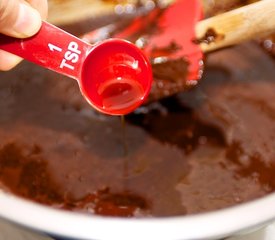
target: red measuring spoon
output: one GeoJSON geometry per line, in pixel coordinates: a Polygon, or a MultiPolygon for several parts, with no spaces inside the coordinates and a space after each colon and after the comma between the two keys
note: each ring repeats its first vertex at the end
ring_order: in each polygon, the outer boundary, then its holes
{"type": "Polygon", "coordinates": [[[142,104],[149,93],[151,87],[152,77],[151,67],[147,59],[141,51],[134,45],[124,40],[114,39],[109,39],[95,45],[91,45],[68,33],[44,21],[40,30],[35,36],[25,39],[18,39],[10,37],[4,35],[0,35],[0,49],[10,52],[32,62],[77,80],[81,91],[86,100],[96,109],[101,112],[112,115],[121,115],[129,113],[142,104]]]}
{"type": "Polygon", "coordinates": [[[187,79],[184,75],[182,81],[190,85],[195,85],[200,78],[202,73],[202,62],[203,54],[199,45],[194,43],[195,35],[195,26],[203,17],[203,11],[202,6],[199,0],[177,0],[171,5],[165,8],[160,7],[156,7],[150,12],[137,17],[127,25],[121,28],[121,26],[110,25],[91,32],[83,36],[88,42],[95,42],[106,37],[116,37],[126,39],[134,43],[141,48],[143,52],[147,55],[153,65],[161,63],[170,60],[174,60],[184,58],[188,63],[188,70],[187,79]]]}

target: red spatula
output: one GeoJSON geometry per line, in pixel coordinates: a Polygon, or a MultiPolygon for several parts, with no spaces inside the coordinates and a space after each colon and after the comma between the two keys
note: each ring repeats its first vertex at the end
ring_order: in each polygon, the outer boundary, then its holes
{"type": "Polygon", "coordinates": [[[104,41],[95,45],[91,45],[83,41],[48,23],[43,22],[41,29],[35,36],[27,39],[17,39],[0,34],[0,49],[10,52],[39,65],[75,79],[77,80],[81,91],[86,100],[95,108],[101,112],[113,115],[121,115],[129,113],[143,103],[151,88],[152,76],[151,67],[147,59],[141,51],[133,44],[124,40],[114,39],[104,41]]]}
{"type": "Polygon", "coordinates": [[[150,59],[153,67],[154,77],[154,81],[151,93],[151,99],[156,99],[173,94],[186,88],[191,85],[195,85],[201,76],[203,64],[202,63],[203,53],[234,44],[275,31],[275,0],[264,0],[202,21],[203,10],[199,0],[178,0],[164,9],[157,7],[147,14],[137,17],[125,27],[111,25],[94,31],[85,35],[83,38],[90,42],[95,42],[106,37],[115,37],[127,39],[136,44],[150,59]],[[187,70],[184,61],[188,64],[187,70]]]}

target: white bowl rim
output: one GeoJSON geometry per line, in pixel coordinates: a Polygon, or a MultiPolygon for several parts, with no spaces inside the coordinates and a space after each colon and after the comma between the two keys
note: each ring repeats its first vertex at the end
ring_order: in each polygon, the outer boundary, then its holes
{"type": "Polygon", "coordinates": [[[175,217],[151,218],[124,218],[104,217],[56,209],[29,201],[4,192],[0,190],[0,217],[32,229],[60,236],[81,239],[89,239],[112,240],[117,239],[122,240],[159,239],[157,240],[196,239],[205,239],[225,237],[241,231],[264,225],[275,219],[275,192],[259,199],[220,210],[206,213],[175,217]]]}

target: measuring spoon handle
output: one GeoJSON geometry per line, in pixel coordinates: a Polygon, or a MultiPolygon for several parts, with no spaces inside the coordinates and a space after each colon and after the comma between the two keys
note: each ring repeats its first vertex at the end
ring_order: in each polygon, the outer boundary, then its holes
{"type": "Polygon", "coordinates": [[[80,39],[51,24],[43,21],[41,28],[37,34],[29,38],[23,39],[19,39],[0,34],[0,49],[7,51],[23,58],[29,61],[49,69],[78,80],[80,77],[82,65],[87,55],[93,46],[86,43],[80,39]]]}

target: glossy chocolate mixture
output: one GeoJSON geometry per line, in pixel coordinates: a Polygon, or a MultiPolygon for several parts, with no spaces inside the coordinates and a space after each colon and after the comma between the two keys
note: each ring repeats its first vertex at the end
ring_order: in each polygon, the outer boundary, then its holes
{"type": "Polygon", "coordinates": [[[0,74],[0,181],[3,189],[25,198],[55,207],[96,214],[129,217],[182,215],[203,212],[227,207],[261,197],[275,190],[275,140],[275,61],[257,44],[252,42],[211,54],[208,59],[204,76],[199,85],[194,89],[138,109],[136,113],[126,117],[126,135],[123,134],[120,118],[101,115],[94,111],[81,96],[76,82],[25,62],[12,71],[0,74]],[[127,155],[125,156],[125,138],[127,146],[127,155]]]}

